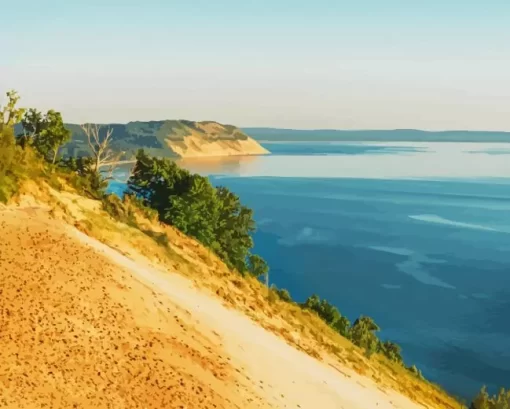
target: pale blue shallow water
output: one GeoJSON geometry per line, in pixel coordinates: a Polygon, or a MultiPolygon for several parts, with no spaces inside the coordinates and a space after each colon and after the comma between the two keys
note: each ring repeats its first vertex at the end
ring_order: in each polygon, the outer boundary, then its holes
{"type": "MultiPolygon", "coordinates": [[[[443,385],[451,392],[469,398],[485,383],[494,390],[497,386],[510,386],[510,219],[510,152],[508,145],[484,144],[420,144],[273,143],[265,145],[274,153],[268,157],[230,159],[221,161],[187,161],[180,163],[193,171],[209,175],[213,183],[227,186],[239,195],[244,203],[254,209],[259,228],[255,235],[256,249],[268,262],[271,268],[271,282],[288,289],[298,301],[314,292],[331,301],[353,321],[359,313],[373,316],[383,329],[381,336],[399,342],[407,363],[415,363],[428,378],[443,385]]],[[[113,183],[111,189],[119,193],[125,186],[113,183]]]]}

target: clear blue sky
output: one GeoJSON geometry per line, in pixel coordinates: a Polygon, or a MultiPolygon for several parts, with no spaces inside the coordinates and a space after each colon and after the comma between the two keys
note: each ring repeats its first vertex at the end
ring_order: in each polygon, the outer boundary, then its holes
{"type": "Polygon", "coordinates": [[[22,2],[0,0],[0,93],[12,88],[19,90],[24,106],[61,110],[67,122],[126,122],[132,120],[169,119],[214,120],[242,126],[266,126],[300,128],[393,128],[510,130],[510,0],[330,0],[224,0],[56,1],[26,0],[22,2]]]}

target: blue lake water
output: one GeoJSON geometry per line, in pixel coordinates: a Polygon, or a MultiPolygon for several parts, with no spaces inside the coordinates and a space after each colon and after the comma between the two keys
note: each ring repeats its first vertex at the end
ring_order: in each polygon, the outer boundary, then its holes
{"type": "MultiPolygon", "coordinates": [[[[332,302],[353,321],[359,314],[372,315],[382,328],[381,337],[394,340],[401,345],[407,363],[415,363],[428,378],[439,383],[452,393],[469,398],[485,383],[492,389],[501,386],[510,386],[510,220],[510,146],[505,144],[418,143],[265,143],[272,156],[180,161],[181,165],[195,172],[208,175],[215,184],[227,186],[239,195],[244,203],[254,209],[259,228],[255,235],[256,251],[267,260],[271,268],[271,282],[288,289],[296,300],[303,300],[313,292],[332,302]]],[[[111,189],[120,193],[124,185],[113,183],[111,189]]]]}

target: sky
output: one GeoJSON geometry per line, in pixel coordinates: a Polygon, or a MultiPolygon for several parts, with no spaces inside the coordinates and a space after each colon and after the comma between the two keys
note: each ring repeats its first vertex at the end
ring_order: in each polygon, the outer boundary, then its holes
{"type": "Polygon", "coordinates": [[[0,0],[0,94],[14,88],[20,93],[22,106],[61,110],[65,122],[119,122],[169,119],[212,120],[242,126],[258,126],[303,129],[393,129],[397,128],[495,130],[510,130],[510,1],[506,0],[255,0],[162,0],[14,1],[0,0]]]}

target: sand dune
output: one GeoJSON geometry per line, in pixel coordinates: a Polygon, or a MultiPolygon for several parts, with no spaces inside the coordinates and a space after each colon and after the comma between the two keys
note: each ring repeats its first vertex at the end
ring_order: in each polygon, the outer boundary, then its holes
{"type": "Polygon", "coordinates": [[[384,392],[369,380],[352,372],[346,375],[290,346],[275,335],[258,326],[248,317],[223,305],[219,299],[196,288],[184,277],[157,269],[138,257],[136,262],[63,222],[53,220],[42,210],[0,209],[0,407],[100,408],[296,408],[320,409],[417,408],[422,407],[394,392],[384,392]]]}

